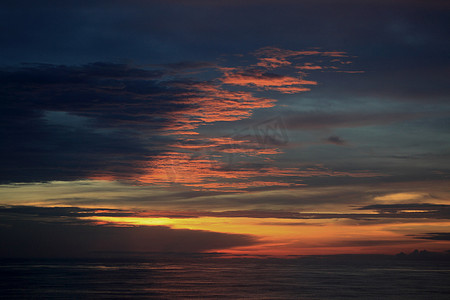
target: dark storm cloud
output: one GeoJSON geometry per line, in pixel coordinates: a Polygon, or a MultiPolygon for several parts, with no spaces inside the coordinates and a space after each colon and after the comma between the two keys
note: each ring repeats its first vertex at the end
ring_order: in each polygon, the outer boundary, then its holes
{"type": "Polygon", "coordinates": [[[123,123],[127,128],[143,124],[147,128],[160,128],[161,118],[169,111],[181,110],[185,105],[175,103],[179,89],[169,89],[155,80],[162,78],[162,72],[141,69],[119,64],[103,63],[93,63],[80,66],[74,66],[34,64],[28,65],[18,68],[5,68],[1,70],[0,79],[2,90],[3,101],[9,101],[8,107],[19,107],[23,110],[62,111],[88,117],[95,117],[99,125],[118,127],[123,123]]]}
{"type": "Polygon", "coordinates": [[[149,70],[122,64],[100,63],[92,63],[80,66],[72,66],[41,64],[29,64],[18,67],[5,67],[0,70],[0,111],[1,121],[0,136],[3,142],[0,152],[0,159],[2,166],[0,177],[1,182],[16,182],[62,180],[74,180],[92,176],[101,170],[103,174],[138,174],[142,166],[142,162],[161,152],[170,139],[158,135],[158,131],[174,122],[168,115],[193,106],[179,102],[185,90],[179,87],[168,86],[160,82],[163,72],[159,70],[149,70]]]}
{"type": "Polygon", "coordinates": [[[10,257],[28,258],[33,257],[63,257],[61,258],[100,256],[96,253],[120,252],[122,256],[139,252],[189,253],[223,249],[241,246],[257,245],[258,241],[254,236],[222,233],[196,230],[178,229],[171,229],[167,227],[156,226],[118,227],[83,224],[73,224],[67,225],[59,223],[28,221],[23,220],[17,221],[4,221],[0,220],[1,224],[0,239],[0,254],[1,258],[10,257]]]}
{"type": "Polygon", "coordinates": [[[154,150],[147,150],[143,142],[131,138],[125,134],[112,136],[94,132],[90,129],[86,128],[73,129],[62,126],[49,125],[40,118],[25,113],[20,116],[15,112],[16,119],[4,124],[0,132],[1,139],[7,142],[1,148],[0,160],[2,165],[2,170],[0,174],[0,182],[25,182],[59,180],[72,180],[83,179],[93,175],[100,170],[107,173],[129,173],[138,172],[139,161],[156,153],[154,150]]]}
{"type": "Polygon", "coordinates": [[[2,206],[0,210],[0,257],[82,257],[103,255],[101,253],[119,252],[123,255],[131,255],[135,252],[168,252],[189,253],[253,245],[259,243],[258,239],[250,235],[230,234],[198,230],[174,229],[163,226],[138,226],[116,227],[112,224],[100,225],[94,220],[84,219],[84,217],[101,216],[106,217],[110,216],[119,217],[136,216],[136,212],[114,209],[101,208],[95,209],[71,207],[2,206]]]}

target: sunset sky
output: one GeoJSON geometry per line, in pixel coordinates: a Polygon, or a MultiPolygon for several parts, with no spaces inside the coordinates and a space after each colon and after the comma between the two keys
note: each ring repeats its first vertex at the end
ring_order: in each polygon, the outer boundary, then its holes
{"type": "Polygon", "coordinates": [[[160,253],[219,253],[229,256],[276,256],[369,253],[392,254],[420,249],[445,252],[450,249],[450,2],[437,0],[341,0],[248,0],[163,0],[29,1],[15,0],[0,3],[0,240],[0,257],[74,257],[160,253]]]}

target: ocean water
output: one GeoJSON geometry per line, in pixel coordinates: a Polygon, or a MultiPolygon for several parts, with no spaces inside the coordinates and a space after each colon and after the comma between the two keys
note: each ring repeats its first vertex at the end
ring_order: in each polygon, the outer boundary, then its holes
{"type": "Polygon", "coordinates": [[[320,258],[316,257],[303,259],[191,258],[132,260],[68,260],[2,261],[0,268],[0,299],[6,299],[450,299],[450,261],[417,261],[390,259],[320,258]]]}

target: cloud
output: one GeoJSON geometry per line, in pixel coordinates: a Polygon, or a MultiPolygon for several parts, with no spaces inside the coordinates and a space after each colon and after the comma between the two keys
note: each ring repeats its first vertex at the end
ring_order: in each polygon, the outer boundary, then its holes
{"type": "Polygon", "coordinates": [[[62,180],[75,180],[89,177],[99,169],[114,173],[121,172],[137,172],[137,162],[147,159],[160,152],[166,140],[153,134],[151,144],[140,135],[135,130],[160,130],[168,120],[163,118],[168,113],[186,106],[173,104],[169,107],[161,103],[165,98],[164,89],[154,81],[163,74],[159,71],[142,69],[122,64],[94,63],[81,66],[62,66],[43,64],[24,65],[17,68],[1,68],[0,73],[0,82],[2,99],[1,106],[2,127],[0,133],[2,140],[8,141],[0,154],[0,159],[4,168],[1,173],[1,181],[6,182],[16,182],[62,180]]]}
{"type": "Polygon", "coordinates": [[[226,73],[222,81],[223,83],[227,84],[245,86],[250,86],[263,87],[267,89],[278,88],[283,88],[287,89],[291,87],[294,88],[302,88],[303,85],[316,85],[318,82],[306,80],[299,78],[270,73],[255,69],[249,69],[251,70],[240,71],[232,73],[226,73]]]}
{"type": "Polygon", "coordinates": [[[255,56],[256,56],[260,59],[275,58],[281,60],[294,59],[298,59],[303,56],[315,56],[334,57],[332,58],[341,57],[346,57],[350,56],[346,53],[341,51],[334,51],[310,50],[294,50],[282,49],[277,47],[267,46],[269,47],[264,47],[254,51],[255,56]]]}
{"type": "Polygon", "coordinates": [[[65,217],[71,218],[74,220],[81,216],[85,217],[94,216],[115,216],[117,217],[132,216],[136,213],[128,211],[119,209],[100,208],[100,209],[91,208],[69,207],[49,207],[27,206],[22,206],[15,205],[11,206],[0,206],[0,215],[4,215],[12,217],[17,219],[24,218],[51,218],[49,219],[65,217]]]}
{"type": "MultiPolygon", "coordinates": [[[[417,245],[417,241],[405,239],[405,240],[393,239],[395,240],[383,239],[368,239],[348,240],[343,240],[332,242],[327,242],[325,247],[373,247],[403,245],[408,244],[412,244],[417,245]]],[[[325,245],[321,245],[317,247],[320,247],[325,245]]]]}
{"type": "Polygon", "coordinates": [[[53,257],[63,258],[84,257],[101,257],[110,253],[119,252],[121,256],[127,256],[137,252],[142,253],[153,253],[158,252],[173,253],[196,253],[259,244],[258,239],[250,235],[221,233],[208,231],[181,229],[173,229],[162,226],[136,226],[120,227],[104,225],[97,225],[93,222],[78,219],[72,216],[88,216],[94,214],[98,216],[115,214],[117,216],[125,216],[121,211],[105,209],[95,211],[91,209],[69,208],[10,207],[0,210],[0,222],[2,230],[0,232],[0,257],[32,258],[53,257]],[[62,222],[65,216],[71,217],[71,222],[62,222]],[[39,214],[39,219],[33,214],[39,214]]]}
{"type": "Polygon", "coordinates": [[[343,139],[338,136],[331,136],[324,140],[328,143],[334,144],[337,145],[345,145],[346,143],[347,142],[343,140],[343,139]]]}
{"type": "Polygon", "coordinates": [[[406,202],[411,203],[413,200],[415,204],[416,203],[421,200],[425,201],[432,197],[431,195],[427,193],[415,192],[402,192],[400,193],[389,193],[384,195],[378,196],[377,196],[373,199],[377,201],[378,202],[382,202],[390,204],[406,202]]]}
{"type": "MultiPolygon", "coordinates": [[[[426,218],[446,219],[450,218],[449,214],[432,211],[420,212],[410,211],[386,212],[384,211],[377,214],[369,213],[309,213],[271,210],[243,210],[239,211],[209,212],[201,212],[193,213],[192,216],[204,216],[225,217],[229,218],[234,217],[261,218],[290,219],[352,219],[357,220],[372,219],[374,220],[387,218],[387,219],[426,218]]],[[[366,209],[365,207],[360,209],[366,209]]]]}
{"type": "Polygon", "coordinates": [[[403,204],[376,204],[365,206],[358,209],[363,210],[370,210],[368,209],[376,210],[381,212],[396,213],[404,211],[429,211],[433,212],[440,211],[446,211],[450,209],[450,205],[442,204],[420,203],[405,203],[403,204]]]}
{"type": "MultiPolygon", "coordinates": [[[[303,185],[294,177],[325,176],[368,176],[364,174],[320,170],[305,171],[268,165],[270,155],[282,154],[281,145],[271,145],[265,135],[262,143],[259,136],[244,137],[234,136],[225,143],[219,141],[220,137],[199,137],[194,144],[192,136],[199,135],[199,127],[219,122],[232,122],[250,118],[254,110],[274,107],[276,100],[255,95],[255,91],[237,89],[228,85],[234,85],[275,90],[285,93],[296,93],[306,90],[305,85],[316,85],[315,81],[304,80],[300,77],[270,72],[261,67],[253,67],[249,62],[233,67],[220,67],[214,63],[189,61],[179,63],[155,64],[145,67],[128,64],[106,63],[99,62],[79,65],[27,64],[16,67],[4,67],[0,69],[0,84],[2,97],[2,114],[5,125],[0,131],[1,138],[10,142],[0,155],[5,170],[0,176],[2,182],[18,182],[91,179],[106,180],[124,180],[148,184],[166,184],[172,181],[171,177],[177,176],[177,183],[199,189],[238,191],[244,189],[303,185]],[[217,154],[260,159],[259,163],[240,161],[231,168],[223,167],[223,161],[217,161],[217,154]],[[194,155],[201,149],[196,144],[213,151],[208,157],[194,155]]],[[[341,56],[333,52],[309,51],[293,51],[276,48],[265,48],[254,54],[260,58],[275,53],[286,59],[299,56],[341,56]]],[[[284,73],[296,73],[297,69],[289,68],[284,73]]]]}
{"type": "MultiPolygon", "coordinates": [[[[297,220],[306,220],[343,219],[362,221],[367,222],[363,224],[375,224],[379,220],[386,220],[381,222],[392,223],[388,220],[417,219],[449,219],[449,205],[441,205],[431,204],[421,205],[417,204],[399,205],[375,205],[370,205],[357,208],[357,210],[375,210],[377,213],[341,213],[303,212],[283,210],[267,210],[269,209],[215,211],[201,210],[155,210],[153,209],[129,210],[98,208],[60,207],[13,206],[6,206],[0,207],[0,216],[5,220],[12,220],[35,221],[52,223],[77,224],[94,224],[103,217],[114,217],[119,218],[123,217],[144,218],[165,218],[178,219],[207,217],[226,218],[245,218],[268,219],[297,220]]],[[[274,224],[283,225],[286,223],[270,222],[274,224]]],[[[292,223],[289,225],[302,225],[303,223],[292,223]]],[[[315,225],[308,222],[307,225],[315,225]]]]}
{"type": "Polygon", "coordinates": [[[198,134],[194,131],[201,125],[221,121],[233,121],[250,117],[253,109],[272,107],[275,100],[252,96],[251,92],[229,91],[209,82],[183,78],[183,70],[177,79],[173,79],[174,70],[203,67],[205,63],[185,62],[177,65],[169,65],[168,69],[149,69],[126,64],[94,63],[77,66],[42,64],[26,64],[19,67],[4,67],[0,69],[1,117],[3,125],[0,130],[0,137],[7,142],[0,152],[0,160],[3,166],[0,178],[2,182],[19,182],[61,180],[74,180],[99,177],[99,169],[103,178],[116,176],[126,178],[131,174],[139,174],[142,165],[157,154],[166,151],[174,139],[170,134],[198,134]]]}
{"type": "Polygon", "coordinates": [[[238,192],[263,189],[269,189],[279,187],[298,187],[304,185],[303,180],[307,178],[320,177],[325,178],[329,177],[368,178],[384,176],[383,174],[364,170],[344,171],[334,170],[320,166],[303,167],[299,166],[285,167],[278,167],[269,159],[252,162],[247,162],[248,157],[256,156],[260,159],[267,155],[279,154],[278,152],[250,149],[236,148],[232,151],[220,150],[205,155],[191,156],[185,153],[166,153],[154,158],[146,170],[134,177],[124,177],[120,178],[145,183],[154,183],[162,185],[179,184],[190,187],[195,190],[206,190],[228,192],[238,192]],[[217,159],[217,154],[221,152],[233,155],[229,163],[217,159]]]}
{"type": "Polygon", "coordinates": [[[317,85],[317,81],[309,80],[304,79],[308,75],[305,71],[313,71],[325,69],[333,72],[339,70],[342,65],[352,63],[349,61],[342,62],[341,57],[347,57],[347,53],[333,51],[329,52],[316,50],[297,51],[282,49],[275,47],[265,47],[251,53],[258,62],[246,68],[229,67],[220,69],[224,72],[224,77],[220,79],[224,84],[240,86],[254,87],[270,91],[275,91],[286,94],[290,94],[304,92],[312,89],[306,86],[317,85]],[[304,57],[320,57],[319,61],[322,65],[321,67],[312,62],[303,62],[304,57]],[[323,58],[333,58],[325,62],[323,58]]]}
{"type": "Polygon", "coordinates": [[[198,69],[210,68],[214,68],[218,67],[215,63],[209,62],[203,61],[205,62],[199,61],[200,62],[192,61],[184,61],[180,62],[163,64],[157,64],[153,66],[160,68],[162,67],[175,70],[176,71],[181,71],[185,70],[188,71],[192,71],[198,69]]]}
{"type": "Polygon", "coordinates": [[[417,239],[437,240],[440,241],[450,241],[450,233],[442,232],[437,232],[433,233],[427,233],[420,235],[410,235],[417,239]]]}
{"type": "Polygon", "coordinates": [[[191,131],[202,125],[215,122],[228,122],[240,120],[248,118],[252,115],[253,110],[261,108],[269,108],[274,106],[275,100],[261,97],[255,97],[252,93],[243,91],[230,91],[208,82],[176,81],[170,83],[171,87],[185,91],[181,94],[183,98],[180,102],[186,105],[186,109],[179,111],[174,111],[167,116],[173,120],[171,125],[164,128],[165,131],[169,130],[168,134],[172,134],[170,130],[181,131],[191,131]]]}
{"type": "MultiPolygon", "coordinates": [[[[320,213],[302,212],[282,210],[246,210],[224,211],[206,211],[170,210],[144,210],[132,213],[112,213],[104,212],[89,214],[80,213],[76,216],[80,217],[87,216],[85,217],[95,216],[99,217],[106,216],[110,216],[125,217],[130,216],[146,218],[159,218],[163,217],[178,218],[192,218],[207,217],[230,218],[285,219],[296,220],[300,220],[304,219],[309,220],[315,219],[319,220],[324,219],[340,219],[363,220],[367,221],[371,220],[386,219],[422,219],[426,218],[433,219],[449,219],[448,206],[445,206],[439,210],[438,209],[428,210],[416,210],[408,209],[389,211],[384,210],[373,213],[320,213]]],[[[359,208],[359,210],[371,210],[374,205],[359,208]]]]}
{"type": "Polygon", "coordinates": [[[321,223],[316,223],[298,222],[260,222],[262,223],[258,223],[258,225],[269,226],[325,226],[325,224],[321,223]]]}

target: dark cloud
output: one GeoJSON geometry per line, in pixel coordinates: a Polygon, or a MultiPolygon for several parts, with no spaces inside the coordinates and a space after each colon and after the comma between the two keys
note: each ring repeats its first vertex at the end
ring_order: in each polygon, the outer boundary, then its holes
{"type": "Polygon", "coordinates": [[[236,211],[214,212],[200,212],[193,215],[200,216],[229,217],[239,217],[262,218],[296,219],[353,219],[358,220],[363,219],[381,219],[385,218],[392,219],[417,218],[439,218],[446,219],[450,218],[448,211],[448,207],[444,207],[441,211],[437,210],[420,212],[400,211],[395,212],[389,211],[382,211],[377,214],[363,213],[305,213],[299,212],[277,211],[272,211],[268,210],[264,211],[236,211]]]}
{"type": "Polygon", "coordinates": [[[169,122],[166,117],[167,113],[182,109],[186,105],[164,102],[167,97],[176,98],[176,92],[167,92],[165,88],[155,83],[156,79],[161,77],[161,72],[142,69],[122,64],[95,63],[82,66],[60,66],[39,64],[25,65],[19,68],[4,68],[0,69],[1,104],[1,124],[0,135],[2,140],[7,141],[1,149],[0,160],[4,167],[0,175],[2,182],[17,182],[59,180],[74,180],[92,176],[101,169],[105,173],[137,173],[141,162],[160,152],[166,143],[167,138],[159,137],[151,132],[144,137],[137,130],[157,130],[169,122]]]}
{"type": "Polygon", "coordinates": [[[184,61],[182,62],[172,63],[157,65],[155,66],[159,67],[163,67],[179,71],[184,70],[191,70],[207,68],[212,68],[217,67],[217,65],[211,62],[204,62],[198,61],[200,62],[188,61],[184,61]]]}
{"type": "Polygon", "coordinates": [[[327,246],[338,247],[371,247],[386,246],[399,245],[412,244],[416,244],[416,241],[406,240],[384,240],[380,239],[380,240],[361,239],[359,240],[343,240],[336,242],[332,242],[328,244],[327,245],[327,246]]]}
{"type": "MultiPolygon", "coordinates": [[[[366,222],[375,221],[382,219],[420,219],[424,218],[441,219],[446,219],[450,218],[449,212],[449,206],[445,205],[435,205],[429,204],[423,207],[419,210],[418,208],[414,209],[414,205],[404,206],[409,208],[386,208],[388,209],[377,208],[377,205],[372,205],[359,208],[359,210],[379,210],[377,214],[371,213],[309,213],[281,210],[256,210],[216,211],[148,211],[136,214],[142,217],[161,217],[182,218],[213,217],[236,218],[251,218],[266,219],[266,218],[299,220],[304,219],[342,219],[361,220],[366,222]]],[[[388,223],[393,222],[388,220],[388,223]]]]}
{"type": "Polygon", "coordinates": [[[440,241],[450,241],[450,233],[436,232],[434,233],[427,233],[420,235],[411,235],[417,239],[437,240],[440,241]]]}
{"type": "Polygon", "coordinates": [[[363,210],[376,210],[380,212],[389,213],[395,213],[405,211],[428,211],[433,212],[442,211],[442,212],[450,210],[450,205],[441,204],[421,203],[407,203],[403,204],[376,204],[365,206],[358,209],[363,210]]]}
{"type": "Polygon", "coordinates": [[[115,216],[117,217],[132,216],[136,213],[128,211],[117,209],[110,209],[106,208],[96,209],[90,208],[68,207],[48,207],[26,206],[0,206],[0,215],[9,216],[19,218],[25,218],[44,217],[51,218],[70,217],[75,218],[79,217],[100,216],[115,216]]]}
{"type": "Polygon", "coordinates": [[[151,160],[151,157],[165,150],[172,139],[161,135],[161,131],[177,122],[175,117],[185,110],[196,108],[198,104],[194,102],[190,105],[186,100],[186,94],[202,97],[205,92],[194,88],[197,82],[178,80],[171,84],[169,79],[162,81],[163,71],[140,68],[125,64],[93,63],[80,66],[72,66],[41,64],[29,64],[14,68],[10,67],[0,69],[1,121],[0,138],[4,141],[0,153],[0,160],[3,167],[0,176],[1,182],[19,182],[80,179],[96,175],[99,171],[103,174],[126,178],[140,173],[144,162],[151,160]]]}
{"type": "Polygon", "coordinates": [[[450,205],[439,204],[421,203],[411,203],[409,204],[378,204],[370,205],[359,208],[361,210],[373,210],[377,211],[381,215],[390,218],[390,216],[401,218],[419,218],[442,219],[450,219],[450,205]]]}
{"type": "Polygon", "coordinates": [[[61,111],[95,119],[96,125],[117,128],[133,128],[141,126],[150,129],[157,129],[162,127],[167,119],[166,113],[182,110],[188,105],[176,102],[181,98],[178,94],[186,91],[176,88],[169,88],[158,81],[163,75],[161,71],[140,69],[128,65],[105,63],[93,63],[81,66],[47,65],[39,64],[25,65],[19,68],[5,68],[1,70],[0,77],[4,105],[22,110],[35,110],[37,114],[46,111],[61,111]]]}
{"type": "Polygon", "coordinates": [[[298,222],[260,222],[262,223],[258,223],[258,225],[269,226],[324,226],[324,224],[320,223],[316,223],[298,222]]]}
{"type": "Polygon", "coordinates": [[[41,118],[31,118],[27,120],[16,120],[1,129],[0,134],[3,140],[9,141],[1,148],[0,160],[3,167],[0,173],[0,182],[23,182],[84,179],[94,175],[100,170],[106,173],[130,173],[139,172],[139,161],[154,155],[157,151],[146,149],[143,142],[131,138],[125,134],[112,136],[93,132],[89,129],[72,129],[62,126],[53,126],[46,124],[41,118]]]}
{"type": "Polygon", "coordinates": [[[249,235],[231,234],[197,230],[173,229],[162,226],[133,226],[117,227],[110,224],[99,225],[97,221],[82,219],[86,217],[97,216],[111,216],[118,217],[135,216],[136,212],[113,209],[92,209],[73,207],[44,207],[22,206],[0,207],[0,257],[20,257],[24,258],[35,257],[78,257],[101,256],[109,253],[120,252],[121,256],[131,255],[136,252],[145,253],[149,252],[184,253],[200,252],[252,245],[259,243],[257,238],[249,235]]]}
{"type": "Polygon", "coordinates": [[[338,136],[331,136],[324,140],[328,143],[334,144],[337,145],[345,145],[346,143],[347,142],[343,140],[343,139],[338,136]]]}
{"type": "Polygon", "coordinates": [[[96,252],[102,253],[115,252],[121,252],[122,256],[136,252],[169,252],[188,253],[224,249],[241,246],[248,246],[258,243],[256,238],[246,235],[219,233],[206,231],[181,229],[176,230],[161,226],[114,227],[109,226],[48,223],[21,220],[20,222],[11,221],[2,223],[0,234],[0,257],[18,257],[22,258],[39,257],[60,257],[65,258],[99,256],[96,252]]]}

